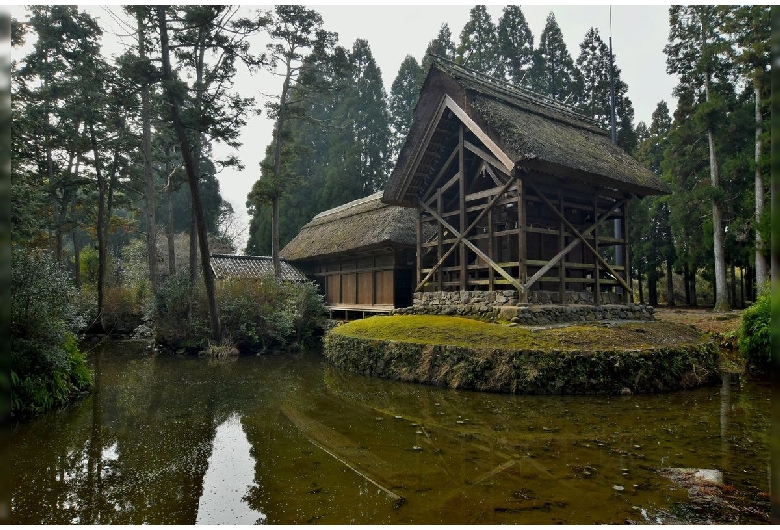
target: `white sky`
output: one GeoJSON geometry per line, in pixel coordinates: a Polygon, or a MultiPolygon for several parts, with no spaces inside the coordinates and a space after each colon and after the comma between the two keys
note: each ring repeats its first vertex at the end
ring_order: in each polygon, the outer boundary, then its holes
{"type": "MultiPolygon", "coordinates": [[[[664,49],[668,36],[668,5],[633,6],[612,5],[610,30],[610,6],[576,5],[523,5],[522,9],[533,35],[536,47],[550,10],[554,12],[570,54],[575,60],[579,53],[579,45],[589,27],[596,27],[607,45],[611,33],[616,61],[635,109],[635,124],[642,120],[649,125],[652,113],[659,101],[666,100],[672,113],[677,106],[671,92],[678,79],[666,74],[664,49]]],[[[435,38],[442,23],[448,22],[456,46],[473,4],[451,5],[388,5],[378,6],[356,5],[308,5],[322,14],[325,29],[339,33],[339,45],[350,48],[357,38],[367,39],[381,72],[387,94],[405,56],[410,53],[420,62],[429,41],[435,38]]],[[[271,139],[273,123],[263,115],[250,117],[242,135],[243,146],[238,150],[238,156],[245,166],[245,170],[226,169],[219,174],[222,196],[231,202],[238,215],[248,223],[245,205],[247,194],[259,175],[259,163],[271,139]]],[[[129,32],[113,19],[112,14],[123,17],[120,5],[80,5],[97,19],[105,32],[104,53],[109,56],[122,54],[125,45],[132,45],[132,37],[115,37],[129,32]]],[[[237,76],[235,89],[245,97],[256,96],[261,107],[267,94],[278,94],[281,90],[281,79],[268,74],[251,75],[243,71],[237,76]]],[[[502,13],[503,5],[487,5],[495,25],[502,13]]],[[[10,14],[24,20],[25,12],[20,6],[10,6],[10,14]]],[[[260,52],[268,38],[259,35],[251,44],[260,52]]],[[[226,148],[215,147],[215,156],[227,152],[226,148]]],[[[270,6],[246,6],[246,12],[270,6]]]]}

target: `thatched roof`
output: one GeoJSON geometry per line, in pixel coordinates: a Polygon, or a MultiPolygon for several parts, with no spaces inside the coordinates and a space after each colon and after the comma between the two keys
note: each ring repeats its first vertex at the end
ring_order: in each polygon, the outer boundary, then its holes
{"type": "Polygon", "coordinates": [[[594,185],[626,191],[640,196],[665,194],[671,191],[664,182],[620,148],[611,143],[609,134],[593,121],[579,114],[572,108],[545,97],[491,78],[435,56],[415,109],[411,127],[385,191],[384,200],[392,204],[411,206],[457,143],[460,119],[448,110],[441,111],[445,96],[492,142],[513,167],[528,169],[594,185]]]}
{"type": "Polygon", "coordinates": [[[387,205],[381,201],[382,191],[370,196],[350,202],[319,214],[303,227],[297,236],[284,247],[280,253],[285,259],[292,261],[301,261],[353,251],[358,249],[367,250],[384,247],[416,247],[416,210],[408,208],[387,205]]]}
{"type": "MultiPolygon", "coordinates": [[[[266,256],[254,256],[211,254],[211,266],[217,279],[238,278],[257,278],[274,276],[273,258],[266,256]]],[[[285,281],[304,282],[308,280],[306,276],[294,266],[282,260],[281,265],[281,278],[285,281]]]]}

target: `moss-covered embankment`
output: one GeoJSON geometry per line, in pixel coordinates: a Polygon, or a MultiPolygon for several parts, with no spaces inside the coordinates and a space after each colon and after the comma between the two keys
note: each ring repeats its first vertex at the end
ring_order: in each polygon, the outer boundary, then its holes
{"type": "Polygon", "coordinates": [[[487,323],[465,318],[441,316],[390,316],[365,319],[342,325],[330,331],[325,338],[325,356],[335,366],[365,375],[463,389],[517,393],[556,394],[608,394],[657,392],[692,387],[718,381],[718,356],[716,346],[710,338],[689,326],[660,322],[608,324],[596,323],[543,329],[487,323]]]}

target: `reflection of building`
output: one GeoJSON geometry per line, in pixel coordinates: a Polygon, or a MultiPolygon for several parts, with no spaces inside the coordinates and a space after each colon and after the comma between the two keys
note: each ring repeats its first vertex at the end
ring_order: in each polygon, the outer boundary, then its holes
{"type": "Polygon", "coordinates": [[[629,301],[630,283],[625,209],[630,198],[669,192],[663,182],[611,142],[607,132],[564,105],[436,58],[422,87],[408,135],[382,197],[375,195],[317,215],[282,252],[321,280],[330,305],[402,306],[409,303],[412,292],[516,290],[520,302],[599,303],[629,301]],[[404,235],[390,246],[383,229],[404,235]]]}

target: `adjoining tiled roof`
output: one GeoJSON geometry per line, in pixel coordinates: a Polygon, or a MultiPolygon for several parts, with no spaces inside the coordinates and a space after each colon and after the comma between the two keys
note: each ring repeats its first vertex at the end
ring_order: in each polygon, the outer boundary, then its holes
{"type": "MultiPolygon", "coordinates": [[[[639,195],[662,194],[671,192],[667,184],[610,141],[609,134],[594,122],[578,113],[575,109],[535,93],[492,78],[444,59],[434,56],[416,108],[410,130],[388,182],[384,197],[386,203],[413,206],[415,193],[426,187],[430,172],[434,173],[457,139],[457,128],[444,124],[436,128],[436,147],[421,145],[436,115],[436,109],[445,96],[449,96],[510,160],[516,166],[562,175],[588,183],[627,191],[639,195]],[[428,165],[412,167],[416,160],[425,160],[428,165]],[[424,157],[416,154],[423,146],[426,150],[424,157]]],[[[446,114],[441,121],[454,119],[446,114]]]]}
{"type": "MultiPolygon", "coordinates": [[[[255,256],[211,254],[211,266],[217,279],[238,278],[257,278],[274,276],[274,269],[272,257],[266,256],[255,256]]],[[[292,265],[281,259],[281,279],[285,281],[302,282],[308,281],[306,275],[292,265]]]]}
{"type": "Polygon", "coordinates": [[[323,212],[317,215],[301,229],[298,235],[284,247],[280,253],[286,260],[297,261],[337,254],[367,247],[379,247],[383,245],[415,247],[416,243],[416,210],[408,208],[387,205],[381,201],[382,191],[323,212]]]}

